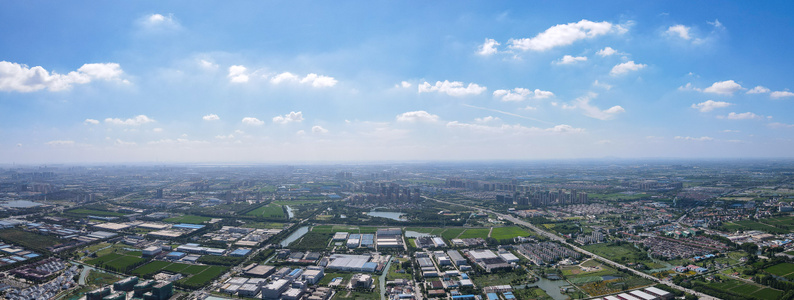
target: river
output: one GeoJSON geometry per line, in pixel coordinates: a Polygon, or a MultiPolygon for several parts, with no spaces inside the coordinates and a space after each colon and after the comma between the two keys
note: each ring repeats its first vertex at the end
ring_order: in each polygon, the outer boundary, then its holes
{"type": "Polygon", "coordinates": [[[280,242],[282,243],[280,243],[282,247],[286,247],[291,243],[298,239],[304,235],[309,231],[309,227],[307,226],[303,226],[299,228],[285,239],[280,242]]]}

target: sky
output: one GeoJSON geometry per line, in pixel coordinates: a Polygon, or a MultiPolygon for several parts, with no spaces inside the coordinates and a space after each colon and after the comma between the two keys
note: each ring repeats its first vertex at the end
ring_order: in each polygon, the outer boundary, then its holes
{"type": "Polygon", "coordinates": [[[632,158],[791,158],[794,154],[794,60],[791,55],[794,44],[794,1],[611,1],[607,4],[581,1],[1,1],[0,14],[0,163],[222,163],[436,160],[508,160],[632,158]]]}

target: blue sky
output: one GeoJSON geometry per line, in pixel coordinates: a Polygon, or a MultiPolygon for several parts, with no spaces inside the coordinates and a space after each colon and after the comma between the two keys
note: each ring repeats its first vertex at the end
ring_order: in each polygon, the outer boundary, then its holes
{"type": "Polygon", "coordinates": [[[657,2],[615,1],[607,5],[583,2],[510,2],[286,1],[243,1],[206,3],[191,1],[64,2],[4,1],[0,7],[0,163],[163,162],[258,162],[411,160],[555,159],[616,157],[627,158],[655,158],[791,157],[794,133],[794,61],[790,57],[794,37],[793,4],[787,1],[661,1],[657,2]]]}

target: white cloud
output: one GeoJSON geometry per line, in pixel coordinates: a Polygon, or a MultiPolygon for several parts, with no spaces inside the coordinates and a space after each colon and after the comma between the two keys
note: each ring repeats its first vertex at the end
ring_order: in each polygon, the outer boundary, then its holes
{"type": "Polygon", "coordinates": [[[425,111],[410,111],[412,112],[407,112],[400,114],[395,117],[398,122],[408,122],[412,123],[417,122],[435,122],[439,120],[439,116],[437,115],[431,114],[425,111]]]}
{"type": "Polygon", "coordinates": [[[760,86],[757,86],[752,89],[751,89],[746,92],[748,94],[752,94],[769,93],[770,91],[771,90],[767,88],[759,85],[760,86]]]}
{"type": "Polygon", "coordinates": [[[701,112],[708,112],[718,108],[722,108],[734,105],[731,103],[719,101],[707,100],[707,101],[695,104],[692,104],[691,107],[697,109],[701,112]]]}
{"type": "Polygon", "coordinates": [[[398,86],[404,88],[409,88],[413,85],[411,83],[406,81],[402,81],[398,86]]]}
{"type": "Polygon", "coordinates": [[[85,119],[84,124],[89,125],[96,125],[100,123],[99,120],[88,118],[90,119],[85,119]]]}
{"type": "Polygon", "coordinates": [[[609,90],[612,88],[612,85],[606,84],[607,83],[602,83],[597,80],[596,79],[593,83],[593,86],[604,88],[604,89],[609,90]]]}
{"type": "Polygon", "coordinates": [[[478,95],[487,90],[487,88],[483,86],[482,87],[474,83],[469,83],[468,86],[464,87],[463,83],[455,81],[451,82],[446,80],[444,82],[438,81],[433,85],[427,82],[425,82],[418,86],[418,92],[423,93],[434,92],[445,93],[448,95],[456,97],[460,97],[468,95],[478,95]]]}
{"type": "Polygon", "coordinates": [[[299,76],[289,72],[284,72],[277,75],[270,79],[271,84],[277,84],[289,82],[296,82],[300,83],[309,84],[313,87],[318,88],[327,87],[331,87],[337,84],[339,82],[332,77],[328,76],[320,75],[313,73],[308,74],[304,78],[300,78],[299,76]]]}
{"type": "Polygon", "coordinates": [[[207,60],[203,59],[199,59],[198,61],[198,65],[202,68],[209,70],[215,70],[219,68],[219,65],[207,60]]]}
{"type": "Polygon", "coordinates": [[[204,116],[201,118],[205,121],[215,121],[220,119],[218,115],[214,114],[209,114],[204,116]]]}
{"type": "Polygon", "coordinates": [[[751,112],[739,113],[732,112],[725,116],[719,116],[717,117],[721,119],[738,120],[759,119],[763,118],[764,117],[751,112]]]}
{"type": "Polygon", "coordinates": [[[608,120],[614,118],[618,114],[625,112],[625,109],[620,106],[613,106],[608,109],[604,110],[599,109],[598,107],[594,106],[589,103],[591,99],[598,95],[594,93],[590,93],[589,95],[580,97],[575,100],[574,104],[570,105],[565,104],[561,107],[564,109],[573,109],[578,108],[584,111],[584,115],[593,118],[601,120],[608,120]]]}
{"type": "Polygon", "coordinates": [[[771,98],[776,99],[785,98],[794,96],[794,93],[793,93],[789,91],[774,91],[776,92],[772,92],[770,95],[771,98]]]}
{"type": "Polygon", "coordinates": [[[554,93],[537,89],[533,91],[523,88],[515,88],[512,90],[497,90],[493,92],[493,96],[499,98],[503,101],[522,101],[528,99],[543,99],[553,97],[554,93]]]}
{"type": "Polygon", "coordinates": [[[116,139],[114,143],[115,145],[122,146],[133,146],[138,144],[135,142],[130,142],[124,141],[120,139],[116,139]]]}
{"type": "Polygon", "coordinates": [[[234,65],[229,67],[228,72],[228,77],[230,80],[230,82],[237,83],[244,83],[249,81],[249,76],[247,73],[247,69],[245,66],[241,65],[234,65]]]}
{"type": "Polygon", "coordinates": [[[695,141],[710,141],[715,140],[711,137],[706,136],[698,137],[693,137],[687,136],[685,137],[681,136],[677,136],[674,138],[678,140],[695,141]]]}
{"type": "Polygon", "coordinates": [[[741,131],[737,130],[733,130],[728,129],[724,130],[721,132],[726,133],[737,133],[741,131]]]}
{"type": "Polygon", "coordinates": [[[124,83],[129,82],[120,78],[123,73],[123,71],[118,63],[97,63],[85,64],[76,71],[72,71],[67,74],[61,74],[54,72],[49,72],[40,66],[30,68],[26,65],[4,61],[0,61],[0,91],[32,92],[44,89],[51,91],[57,91],[68,90],[75,84],[86,84],[94,80],[116,81],[124,83]]]}
{"type": "Polygon", "coordinates": [[[690,29],[692,28],[682,25],[678,24],[680,25],[674,25],[669,27],[666,32],[669,35],[677,36],[685,40],[689,40],[693,38],[690,35],[690,29]]]}
{"type": "Polygon", "coordinates": [[[614,25],[608,22],[595,22],[587,20],[582,20],[576,23],[560,24],[551,27],[532,38],[512,39],[508,41],[510,49],[542,51],[556,47],[569,45],[579,40],[597,37],[612,32],[623,33],[628,30],[620,25],[614,25]]]}
{"type": "Polygon", "coordinates": [[[554,62],[557,64],[572,64],[583,61],[587,61],[587,57],[583,56],[579,56],[575,57],[570,55],[564,55],[564,57],[558,61],[554,62]]]}
{"type": "Polygon", "coordinates": [[[741,85],[737,83],[733,80],[728,80],[724,81],[718,82],[713,83],[710,87],[703,89],[703,92],[718,94],[725,95],[732,95],[736,92],[742,89],[741,85]]]}
{"type": "Polygon", "coordinates": [[[272,119],[274,123],[283,124],[285,124],[293,122],[299,122],[303,121],[302,111],[296,112],[293,111],[288,114],[286,114],[282,116],[277,116],[272,119]]]}
{"type": "Polygon", "coordinates": [[[180,28],[179,22],[173,17],[173,14],[168,14],[167,16],[160,14],[151,14],[143,17],[139,22],[146,28],[150,30],[174,30],[180,28]]]}
{"type": "Polygon", "coordinates": [[[331,77],[322,75],[318,75],[314,73],[310,73],[299,82],[304,83],[310,83],[314,87],[318,88],[319,87],[331,87],[335,85],[338,81],[331,77]]]}
{"type": "Polygon", "coordinates": [[[125,119],[123,120],[119,118],[106,118],[103,122],[114,125],[135,126],[139,126],[144,124],[156,122],[155,120],[150,118],[145,115],[139,115],[132,118],[125,119]]]}
{"type": "Polygon", "coordinates": [[[627,73],[631,71],[636,71],[644,68],[648,65],[642,64],[637,64],[633,61],[627,61],[629,62],[622,63],[615,66],[614,66],[610,72],[610,75],[614,76],[621,75],[627,73]]]}
{"type": "Polygon", "coordinates": [[[585,131],[581,128],[575,128],[569,125],[563,124],[548,128],[528,127],[522,126],[519,124],[511,125],[505,124],[497,126],[492,126],[481,124],[464,123],[457,121],[451,121],[446,124],[446,128],[455,129],[468,130],[473,132],[497,134],[525,134],[529,135],[552,134],[580,133],[585,131]]]}
{"type": "Polygon", "coordinates": [[[501,44],[494,40],[495,39],[490,39],[486,38],[484,43],[480,46],[478,52],[476,52],[480,55],[486,56],[491,55],[497,53],[497,47],[501,44]]]}
{"type": "Polygon", "coordinates": [[[294,81],[299,81],[299,77],[296,75],[289,72],[284,72],[277,75],[270,79],[270,82],[274,84],[279,84],[283,82],[294,81]]]}
{"type": "Polygon", "coordinates": [[[610,56],[618,53],[617,50],[614,49],[610,47],[605,47],[597,52],[596,54],[603,57],[610,56]]]}
{"type": "Polygon", "coordinates": [[[264,121],[262,121],[256,118],[252,117],[245,117],[242,119],[242,123],[246,125],[248,125],[259,126],[264,124],[264,121]]]}
{"type": "Polygon", "coordinates": [[[157,133],[162,132],[163,132],[163,128],[153,128],[152,131],[154,132],[159,132],[157,133]]]}
{"type": "Polygon", "coordinates": [[[318,125],[314,126],[313,126],[311,130],[312,130],[312,133],[319,134],[329,133],[328,132],[328,130],[318,125]]]}
{"type": "Polygon", "coordinates": [[[480,118],[475,118],[475,123],[484,124],[501,121],[501,119],[500,118],[491,116],[486,116],[488,117],[480,118]]]}
{"type": "Polygon", "coordinates": [[[236,137],[232,134],[228,134],[230,135],[216,135],[215,138],[218,139],[225,140],[229,139],[233,139],[236,137]]]}
{"type": "Polygon", "coordinates": [[[47,145],[54,146],[70,146],[75,144],[75,142],[71,140],[54,140],[46,143],[47,145]]]}
{"type": "Polygon", "coordinates": [[[295,133],[297,134],[295,135],[302,136],[306,134],[305,130],[299,130],[295,133]]]}
{"type": "Polygon", "coordinates": [[[767,124],[768,127],[776,129],[789,128],[794,128],[794,124],[788,124],[777,122],[773,122],[775,123],[771,123],[767,124]]]}

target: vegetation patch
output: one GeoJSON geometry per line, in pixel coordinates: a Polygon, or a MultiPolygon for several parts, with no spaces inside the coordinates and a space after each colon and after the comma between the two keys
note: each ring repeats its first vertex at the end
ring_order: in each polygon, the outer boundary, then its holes
{"type": "Polygon", "coordinates": [[[530,235],[531,233],[517,226],[511,226],[509,227],[501,227],[493,228],[493,231],[491,233],[491,237],[498,240],[508,239],[512,239],[516,237],[521,236],[525,237],[530,235]]]}
{"type": "Polygon", "coordinates": [[[17,229],[4,229],[0,231],[0,237],[3,241],[21,246],[30,249],[42,251],[48,247],[55,245],[60,244],[61,240],[55,237],[37,234],[17,229]]]}
{"type": "Polygon", "coordinates": [[[183,216],[175,217],[164,219],[165,222],[179,223],[200,224],[210,220],[213,218],[200,216],[192,215],[185,215],[183,216]]]}

